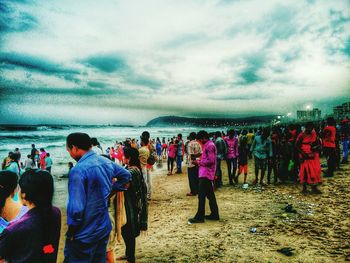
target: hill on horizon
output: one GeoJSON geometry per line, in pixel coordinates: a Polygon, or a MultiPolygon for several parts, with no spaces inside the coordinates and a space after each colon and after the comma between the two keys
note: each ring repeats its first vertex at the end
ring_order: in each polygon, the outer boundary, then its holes
{"type": "Polygon", "coordinates": [[[263,124],[271,123],[270,122],[278,116],[276,115],[267,115],[263,116],[253,116],[249,117],[229,118],[194,118],[174,116],[164,116],[153,119],[146,124],[147,127],[158,126],[200,126],[209,127],[232,126],[244,125],[263,124]]]}

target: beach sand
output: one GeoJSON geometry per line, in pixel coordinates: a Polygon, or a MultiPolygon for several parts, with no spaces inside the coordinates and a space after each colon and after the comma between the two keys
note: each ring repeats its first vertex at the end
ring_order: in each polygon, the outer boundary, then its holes
{"type": "MultiPolygon", "coordinates": [[[[333,178],[325,178],[320,188],[323,194],[319,195],[300,195],[300,186],[290,185],[267,186],[262,188],[250,186],[248,190],[242,190],[243,175],[238,186],[228,186],[228,181],[226,163],[222,163],[223,172],[224,186],[215,192],[220,214],[220,221],[189,225],[187,219],[193,217],[196,212],[198,198],[185,196],[189,191],[187,174],[167,176],[165,171],[161,169],[154,171],[153,182],[153,193],[149,208],[149,231],[137,238],[136,256],[137,262],[313,262],[344,262],[350,259],[350,218],[349,205],[350,165],[343,165],[333,178]],[[295,248],[293,256],[286,256],[276,251],[285,247],[295,248]],[[297,213],[287,213],[282,209],[288,204],[292,204],[297,213]],[[256,233],[251,233],[250,228],[256,228],[256,233]]],[[[63,223],[58,263],[63,261],[63,249],[66,217],[62,208],[63,223]]],[[[116,256],[124,255],[124,244],[118,244],[116,248],[116,256]]],[[[248,181],[253,182],[253,161],[250,160],[248,181]]],[[[205,211],[209,214],[208,203],[205,211]]]]}

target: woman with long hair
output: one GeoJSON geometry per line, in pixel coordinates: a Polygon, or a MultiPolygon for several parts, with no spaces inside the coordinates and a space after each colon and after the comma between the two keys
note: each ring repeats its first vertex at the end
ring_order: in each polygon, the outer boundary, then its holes
{"type": "Polygon", "coordinates": [[[28,210],[28,208],[20,203],[15,201],[14,198],[17,192],[17,185],[18,177],[16,173],[9,171],[0,171],[0,234],[6,228],[9,223],[12,223],[20,219],[28,210]]]}
{"type": "Polygon", "coordinates": [[[39,170],[27,170],[21,177],[19,181],[21,201],[23,205],[28,207],[28,211],[22,218],[11,224],[6,228],[0,236],[0,258],[12,262],[56,262],[60,234],[61,222],[61,214],[59,209],[52,206],[52,201],[54,189],[52,176],[47,171],[39,170]]]}
{"type": "Polygon", "coordinates": [[[125,198],[125,205],[127,220],[126,224],[122,228],[122,234],[125,244],[126,248],[125,252],[125,256],[120,257],[117,259],[125,259],[129,262],[135,262],[135,255],[136,237],[140,235],[140,231],[144,231],[147,230],[148,211],[147,196],[147,187],[143,178],[139,158],[139,153],[137,149],[131,148],[124,148],[125,163],[131,175],[131,180],[128,189],[124,192],[125,198]]]}

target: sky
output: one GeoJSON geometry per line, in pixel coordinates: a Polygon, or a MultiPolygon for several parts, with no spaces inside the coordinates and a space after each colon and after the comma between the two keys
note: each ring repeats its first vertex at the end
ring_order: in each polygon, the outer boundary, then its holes
{"type": "Polygon", "coordinates": [[[350,100],[350,0],[319,1],[315,0],[268,1],[252,0],[155,0],[141,1],[101,0],[97,1],[83,0],[0,0],[0,123],[13,124],[145,124],[152,118],[169,115],[193,117],[235,117],[291,113],[295,115],[297,109],[304,109],[308,105],[319,108],[325,113],[331,113],[332,107],[350,100]]]}

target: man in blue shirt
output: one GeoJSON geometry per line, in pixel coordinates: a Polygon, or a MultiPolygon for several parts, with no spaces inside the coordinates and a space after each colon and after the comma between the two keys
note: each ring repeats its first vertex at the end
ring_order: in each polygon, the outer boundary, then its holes
{"type": "Polygon", "coordinates": [[[67,207],[67,218],[68,230],[66,234],[65,257],[65,262],[69,263],[74,262],[106,262],[106,248],[110,232],[112,228],[108,212],[108,199],[112,189],[121,191],[125,190],[125,185],[130,181],[130,173],[126,170],[108,159],[98,155],[91,149],[91,140],[88,134],[82,133],[72,133],[67,138],[67,143],[66,147],[71,157],[77,161],[75,167],[71,169],[69,176],[68,189],[69,195],[67,207]]]}

